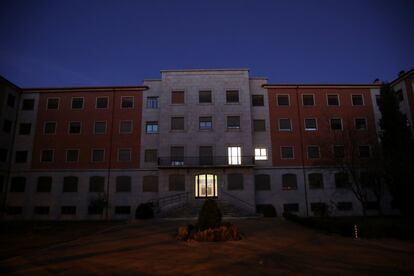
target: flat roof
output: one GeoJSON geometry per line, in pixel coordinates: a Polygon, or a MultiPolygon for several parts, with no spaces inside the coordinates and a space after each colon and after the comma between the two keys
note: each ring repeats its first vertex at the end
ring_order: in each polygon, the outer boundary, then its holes
{"type": "Polygon", "coordinates": [[[297,88],[356,88],[354,89],[359,88],[359,89],[364,88],[380,88],[382,84],[265,84],[261,86],[266,89],[277,88],[284,88],[288,89],[297,88]]]}
{"type": "Polygon", "coordinates": [[[205,72],[218,71],[249,71],[249,69],[247,68],[223,68],[219,69],[176,69],[160,70],[161,73],[166,72],[202,72],[207,71],[205,72]]]}
{"type": "Polygon", "coordinates": [[[101,91],[129,91],[133,90],[138,91],[143,91],[149,89],[149,87],[147,86],[89,86],[91,87],[85,86],[87,87],[74,87],[52,88],[22,88],[23,93],[41,93],[62,92],[72,92],[101,91]]]}

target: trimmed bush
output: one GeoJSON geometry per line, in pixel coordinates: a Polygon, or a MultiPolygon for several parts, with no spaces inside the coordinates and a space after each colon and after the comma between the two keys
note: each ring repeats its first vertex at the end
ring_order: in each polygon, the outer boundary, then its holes
{"type": "Polygon", "coordinates": [[[212,229],[217,228],[221,226],[222,216],[221,212],[215,200],[211,199],[207,199],[204,203],[201,209],[199,214],[197,227],[201,231],[208,229],[212,229]]]}
{"type": "Polygon", "coordinates": [[[143,203],[141,204],[137,207],[135,215],[136,219],[150,219],[154,217],[154,214],[153,205],[150,201],[149,203],[143,203]]]}
{"type": "Polygon", "coordinates": [[[210,228],[202,231],[198,231],[198,229],[192,225],[182,226],[178,228],[177,240],[187,241],[189,240],[193,240],[201,242],[207,241],[208,242],[215,242],[232,240],[236,241],[242,239],[242,236],[237,226],[229,223],[226,223],[221,226],[216,228],[210,228]]]}

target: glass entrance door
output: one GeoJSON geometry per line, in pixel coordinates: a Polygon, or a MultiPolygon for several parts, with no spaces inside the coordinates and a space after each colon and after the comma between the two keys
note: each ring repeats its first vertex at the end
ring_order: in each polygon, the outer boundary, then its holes
{"type": "Polygon", "coordinates": [[[218,189],[217,180],[217,175],[211,174],[200,174],[195,176],[195,197],[197,198],[216,197],[218,196],[217,187],[218,189]]]}

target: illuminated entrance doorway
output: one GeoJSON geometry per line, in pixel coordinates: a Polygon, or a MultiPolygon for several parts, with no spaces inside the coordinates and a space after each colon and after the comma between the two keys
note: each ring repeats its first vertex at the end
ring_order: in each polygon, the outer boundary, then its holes
{"type": "Polygon", "coordinates": [[[217,175],[211,174],[200,174],[195,176],[195,197],[197,198],[201,198],[216,197],[218,196],[217,187],[218,189],[217,180],[217,175]]]}

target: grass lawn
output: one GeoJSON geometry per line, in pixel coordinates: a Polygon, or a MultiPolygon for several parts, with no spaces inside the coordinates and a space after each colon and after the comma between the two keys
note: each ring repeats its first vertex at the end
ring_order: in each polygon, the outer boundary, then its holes
{"type": "Polygon", "coordinates": [[[62,221],[0,221],[0,260],[11,257],[24,254],[33,250],[40,249],[59,243],[72,240],[98,232],[109,227],[121,224],[123,222],[109,221],[111,222],[101,221],[86,221],[82,222],[62,221]]]}

